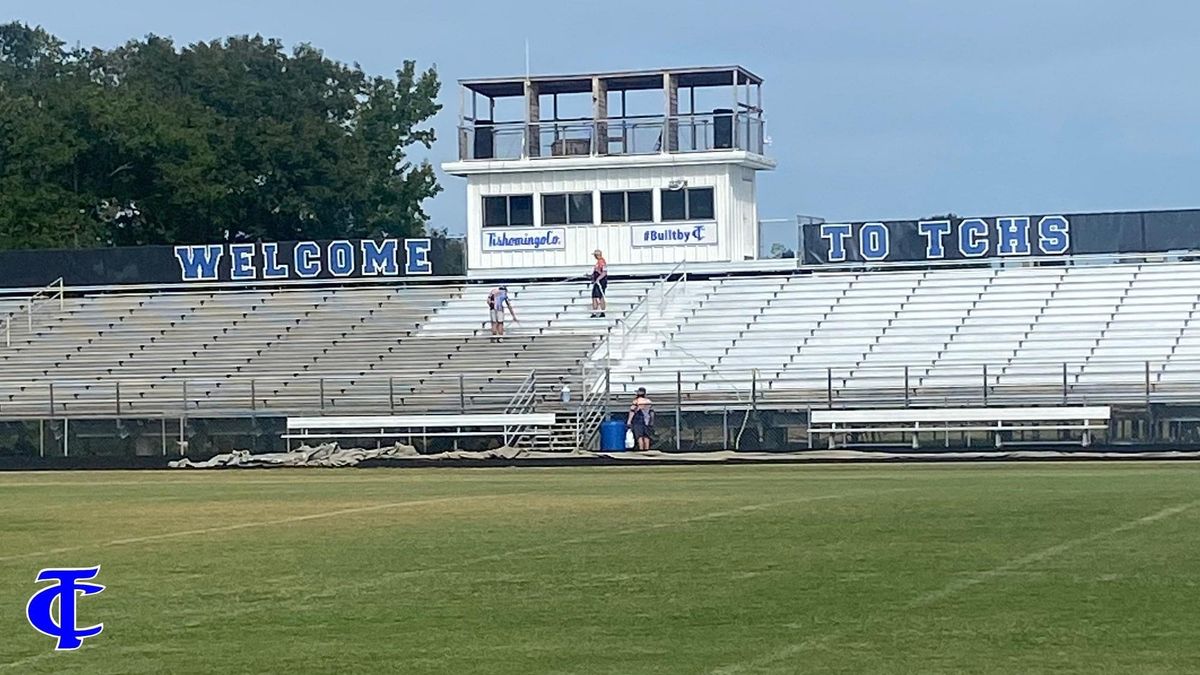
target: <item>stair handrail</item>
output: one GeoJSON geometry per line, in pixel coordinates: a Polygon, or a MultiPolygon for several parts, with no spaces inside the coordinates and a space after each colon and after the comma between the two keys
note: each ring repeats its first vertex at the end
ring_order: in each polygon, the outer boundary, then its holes
{"type": "Polygon", "coordinates": [[[608,397],[607,386],[608,368],[599,369],[594,381],[589,382],[587,365],[585,364],[583,375],[583,384],[580,401],[576,418],[576,445],[579,450],[590,449],[599,433],[599,423],[607,414],[608,397]]]}
{"type": "Polygon", "coordinates": [[[65,284],[63,276],[57,279],[28,297],[26,303],[15,311],[2,318],[4,328],[5,342],[6,347],[11,347],[11,333],[13,320],[23,309],[26,316],[28,333],[32,333],[33,325],[33,314],[35,309],[46,302],[58,300],[60,313],[65,309],[65,284]]]}
{"type": "MultiPolygon", "coordinates": [[[[523,382],[517,388],[504,411],[504,415],[529,413],[535,411],[537,390],[537,375],[536,370],[531,370],[523,382]]],[[[523,426],[509,427],[505,426],[504,431],[504,444],[508,447],[514,447],[524,435],[525,431],[523,426]]]]}
{"type": "MultiPolygon", "coordinates": [[[[657,296],[658,313],[659,319],[663,316],[668,299],[680,288],[686,288],[687,274],[685,261],[680,261],[667,273],[655,281],[655,285],[630,311],[616,321],[620,328],[621,354],[623,359],[633,336],[649,332],[651,320],[651,299],[657,296]],[[673,284],[667,285],[676,274],[680,277],[673,284]]],[[[612,333],[610,332],[605,341],[611,341],[612,333]]]]}

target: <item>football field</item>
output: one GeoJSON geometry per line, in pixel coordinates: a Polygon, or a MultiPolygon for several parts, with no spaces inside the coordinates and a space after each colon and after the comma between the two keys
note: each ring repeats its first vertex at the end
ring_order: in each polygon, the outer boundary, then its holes
{"type": "Polygon", "coordinates": [[[627,468],[294,470],[290,471],[0,473],[0,673],[605,673],[679,673],[912,672],[917,673],[1200,672],[1200,465],[1185,463],[638,467],[627,468]],[[54,640],[30,628],[24,614],[40,568],[96,566],[105,592],[78,599],[78,626],[104,623],[104,631],[75,652],[53,652],[54,640]]]}

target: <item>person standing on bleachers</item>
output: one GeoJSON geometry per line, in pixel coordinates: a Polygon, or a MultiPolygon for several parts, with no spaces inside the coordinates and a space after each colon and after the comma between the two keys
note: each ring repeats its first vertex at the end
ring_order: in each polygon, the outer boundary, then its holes
{"type": "Polygon", "coordinates": [[[606,293],[608,281],[607,264],[601,250],[597,249],[592,253],[596,261],[591,274],[592,318],[605,318],[606,304],[606,293]]]}
{"type": "Polygon", "coordinates": [[[506,307],[514,322],[517,320],[508,293],[507,286],[502,285],[489,291],[488,299],[489,315],[491,325],[492,341],[498,341],[504,334],[504,311],[506,307]]]}

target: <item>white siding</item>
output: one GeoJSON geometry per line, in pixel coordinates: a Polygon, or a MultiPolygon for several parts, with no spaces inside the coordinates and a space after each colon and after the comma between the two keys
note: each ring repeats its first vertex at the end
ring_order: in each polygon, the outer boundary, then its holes
{"type": "MultiPolygon", "coordinates": [[[[604,251],[608,262],[621,265],[677,262],[683,260],[702,262],[739,261],[753,255],[757,220],[754,199],[754,170],[734,164],[681,165],[676,166],[635,167],[483,174],[469,176],[467,203],[469,265],[472,270],[492,270],[518,268],[548,268],[590,265],[592,251],[598,248],[604,251]],[[600,224],[599,193],[603,191],[665,189],[671,180],[687,180],[689,188],[710,186],[714,188],[714,211],[719,242],[712,245],[633,247],[629,224],[600,224]],[[533,194],[535,223],[541,222],[541,195],[552,193],[593,191],[593,226],[566,226],[565,247],[561,250],[483,252],[482,197],[489,195],[533,194]]],[[[655,221],[660,220],[659,200],[656,194],[654,211],[655,221]]]]}

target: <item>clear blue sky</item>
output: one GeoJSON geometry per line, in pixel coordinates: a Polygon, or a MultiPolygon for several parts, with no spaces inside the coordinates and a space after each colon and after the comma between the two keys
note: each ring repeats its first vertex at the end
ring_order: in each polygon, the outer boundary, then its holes
{"type": "MultiPolygon", "coordinates": [[[[429,158],[437,163],[453,157],[457,78],[522,74],[525,40],[530,39],[533,72],[550,73],[741,63],[764,78],[768,132],[779,169],[760,178],[760,218],[789,217],[800,212],[840,220],[923,216],[947,212],[982,215],[1200,206],[1200,4],[1191,0],[1084,0],[760,2],[755,0],[491,2],[417,2],[280,0],[181,2],[154,0],[67,1],[3,0],[0,20],[17,19],[43,26],[71,43],[110,46],[151,32],[187,42],[249,32],[315,45],[337,60],[359,63],[371,73],[391,72],[406,58],[437,67],[443,81],[444,112],[435,120],[440,139],[429,158]]],[[[427,206],[435,225],[462,232],[464,186],[458,179],[442,177],[447,190],[427,206]]]]}

